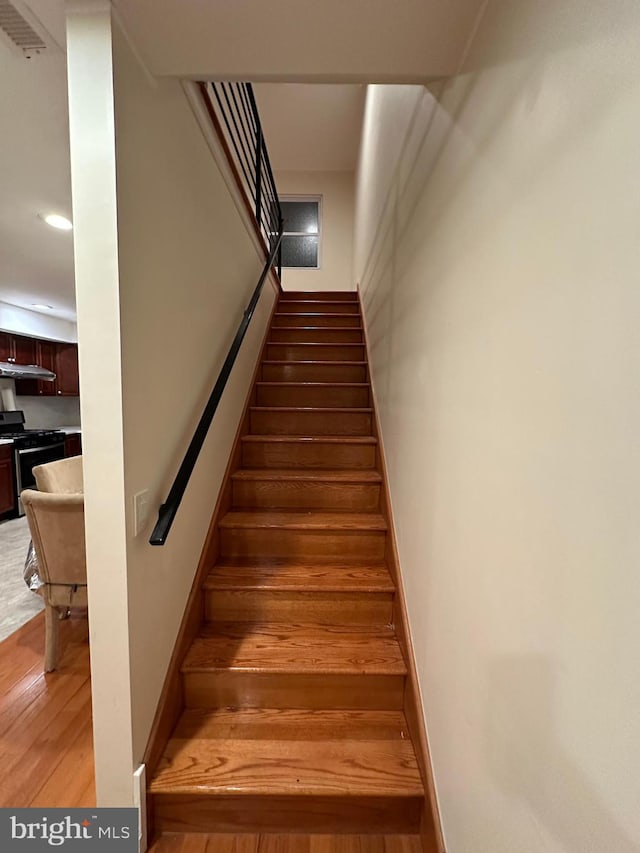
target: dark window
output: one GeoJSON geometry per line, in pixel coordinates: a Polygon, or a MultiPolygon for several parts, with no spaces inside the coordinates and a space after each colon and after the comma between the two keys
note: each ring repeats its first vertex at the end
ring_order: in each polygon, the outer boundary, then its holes
{"type": "Polygon", "coordinates": [[[320,230],[320,198],[305,198],[281,200],[281,205],[284,222],[284,227],[282,245],[282,266],[290,268],[319,268],[320,230]]]}

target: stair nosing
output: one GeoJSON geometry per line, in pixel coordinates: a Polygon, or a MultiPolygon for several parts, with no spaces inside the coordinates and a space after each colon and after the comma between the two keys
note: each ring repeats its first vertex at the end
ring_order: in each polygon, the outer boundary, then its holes
{"type": "Polygon", "coordinates": [[[303,412],[328,413],[363,413],[372,414],[372,407],[340,407],[306,406],[274,406],[256,405],[250,407],[250,411],[256,411],[263,412],[265,411],[282,413],[283,412],[303,412]]]}
{"type": "Polygon", "coordinates": [[[219,528],[241,530],[248,529],[317,531],[335,534],[338,531],[347,533],[361,531],[376,533],[385,533],[388,529],[386,521],[382,513],[338,512],[332,512],[308,510],[230,510],[218,522],[219,528]],[[341,516],[345,519],[349,519],[353,523],[346,527],[336,523],[327,523],[321,526],[320,516],[341,516]],[[270,521],[266,516],[279,516],[278,521],[270,521]],[[246,520],[239,520],[229,516],[247,516],[246,520]]]}
{"type": "MultiPolygon", "coordinates": [[[[283,330],[288,331],[297,330],[329,332],[330,331],[337,331],[341,332],[350,331],[356,331],[362,333],[363,331],[362,326],[338,326],[334,327],[328,326],[313,326],[305,325],[295,326],[284,327],[271,326],[270,331],[276,329],[279,331],[283,330]]],[[[299,316],[295,314],[290,314],[287,316],[299,316]]]]}
{"type": "Polygon", "coordinates": [[[301,381],[297,382],[293,381],[263,380],[256,380],[256,386],[278,387],[282,386],[291,387],[306,387],[351,388],[369,389],[371,383],[365,382],[347,382],[301,381]]]}
{"type": "Polygon", "coordinates": [[[368,362],[364,361],[350,360],[331,360],[327,361],[317,360],[295,359],[288,360],[286,359],[264,359],[261,364],[274,365],[305,365],[309,364],[325,366],[325,365],[354,366],[367,366],[368,362]]]}
{"type": "Polygon", "coordinates": [[[315,435],[311,436],[293,435],[253,434],[248,434],[241,437],[241,442],[269,442],[280,443],[291,442],[300,443],[359,444],[374,445],[378,443],[377,439],[373,436],[329,435],[315,435]]]}
{"type": "Polygon", "coordinates": [[[382,481],[382,476],[376,469],[312,469],[240,468],[232,473],[231,479],[244,481],[261,480],[287,480],[339,482],[344,484],[357,483],[367,483],[378,486],[382,481]]]}
{"type": "Polygon", "coordinates": [[[363,342],[320,342],[298,341],[290,341],[286,342],[278,341],[267,341],[267,346],[285,347],[290,346],[323,347],[356,347],[363,348],[366,344],[363,342]]]}
{"type": "Polygon", "coordinates": [[[356,589],[352,586],[322,586],[318,584],[312,584],[303,588],[292,583],[276,586],[272,585],[268,586],[255,584],[247,584],[234,586],[226,584],[222,585],[218,583],[213,579],[206,579],[202,589],[209,591],[226,592],[292,593],[307,592],[315,594],[351,595],[360,593],[364,596],[394,596],[395,588],[391,586],[369,586],[356,589]]]}

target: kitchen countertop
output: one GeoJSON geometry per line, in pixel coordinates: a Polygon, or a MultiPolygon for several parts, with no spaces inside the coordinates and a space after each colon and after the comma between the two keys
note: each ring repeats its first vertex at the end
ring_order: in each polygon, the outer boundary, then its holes
{"type": "Polygon", "coordinates": [[[68,435],[75,434],[80,434],[82,430],[80,426],[60,426],[53,428],[63,432],[68,435]]]}
{"type": "Polygon", "coordinates": [[[0,439],[0,445],[13,444],[13,440],[11,439],[0,439]]]}

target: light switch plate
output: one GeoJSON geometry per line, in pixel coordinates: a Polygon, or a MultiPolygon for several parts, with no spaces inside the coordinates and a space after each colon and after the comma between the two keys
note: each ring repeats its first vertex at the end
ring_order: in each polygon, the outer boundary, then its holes
{"type": "Polygon", "coordinates": [[[137,536],[146,528],[149,518],[150,510],[150,495],[148,490],[144,490],[133,495],[134,507],[134,535],[137,536]]]}

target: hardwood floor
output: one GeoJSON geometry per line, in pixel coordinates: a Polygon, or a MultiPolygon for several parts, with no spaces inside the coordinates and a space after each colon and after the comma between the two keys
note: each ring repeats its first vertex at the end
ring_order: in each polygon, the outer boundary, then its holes
{"type": "Polygon", "coordinates": [[[75,611],[60,627],[62,654],[58,670],[45,675],[43,671],[44,637],[44,613],[39,614],[0,644],[0,762],[3,771],[0,780],[0,807],[78,807],[95,805],[95,798],[88,632],[87,616],[75,611]]]}
{"type": "Polygon", "coordinates": [[[340,835],[318,834],[312,835],[296,834],[194,834],[163,835],[149,849],[150,853],[420,853],[421,849],[419,835],[340,835]]]}

